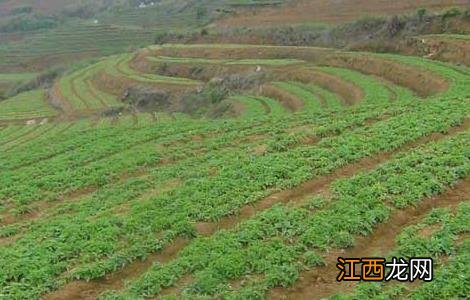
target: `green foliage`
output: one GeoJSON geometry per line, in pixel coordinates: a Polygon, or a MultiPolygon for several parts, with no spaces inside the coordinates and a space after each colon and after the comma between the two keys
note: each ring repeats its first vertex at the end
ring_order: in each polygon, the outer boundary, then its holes
{"type": "Polygon", "coordinates": [[[443,19],[446,19],[456,17],[461,15],[463,13],[457,8],[452,8],[444,12],[444,14],[442,16],[443,19]]]}
{"type": "Polygon", "coordinates": [[[0,32],[14,32],[31,31],[43,29],[49,29],[54,28],[58,26],[58,22],[56,18],[46,16],[30,15],[20,15],[12,19],[7,23],[0,26],[0,32]]]}
{"type": "Polygon", "coordinates": [[[422,22],[427,14],[427,10],[424,8],[419,8],[416,12],[416,14],[420,22],[422,22]]]}
{"type": "Polygon", "coordinates": [[[53,109],[46,103],[45,94],[44,90],[36,90],[28,92],[22,93],[14,97],[4,101],[0,102],[0,120],[24,119],[28,119],[44,117],[51,117],[57,115],[57,112],[53,109]]]}
{"type": "Polygon", "coordinates": [[[23,14],[28,14],[32,12],[33,11],[33,7],[29,6],[21,6],[14,8],[11,12],[12,15],[23,14]]]}

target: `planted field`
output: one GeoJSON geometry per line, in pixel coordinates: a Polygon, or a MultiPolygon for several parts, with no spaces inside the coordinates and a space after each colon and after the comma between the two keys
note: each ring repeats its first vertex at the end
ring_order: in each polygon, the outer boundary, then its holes
{"type": "Polygon", "coordinates": [[[405,227],[397,236],[395,249],[387,256],[406,257],[418,256],[433,258],[436,263],[436,271],[437,279],[433,282],[414,287],[386,285],[380,286],[374,286],[370,284],[363,284],[356,287],[353,292],[336,295],[333,299],[351,299],[377,297],[405,297],[410,299],[441,298],[465,298],[468,294],[468,290],[462,282],[468,281],[468,265],[466,261],[469,257],[470,246],[468,236],[470,229],[468,218],[470,211],[470,200],[462,198],[461,203],[455,202],[446,207],[436,208],[420,219],[418,223],[405,227]]]}
{"type": "Polygon", "coordinates": [[[33,73],[3,73],[1,74],[0,75],[0,82],[12,82],[25,81],[29,80],[34,79],[37,74],[33,73]]]}
{"type": "Polygon", "coordinates": [[[46,101],[46,96],[44,91],[40,90],[33,91],[22,93],[16,96],[0,102],[0,121],[21,119],[19,120],[53,117],[59,113],[53,109],[46,101]]]}
{"type": "Polygon", "coordinates": [[[317,48],[228,45],[168,45],[140,50],[134,54],[113,55],[60,78],[54,87],[71,114],[81,111],[84,116],[126,105],[118,99],[130,88],[143,85],[147,88],[201,94],[218,84],[224,88],[220,102],[229,104],[237,116],[213,119],[161,111],[147,114],[132,113],[105,118],[31,126],[9,125],[0,126],[0,291],[7,299],[140,299],[156,297],[238,299],[303,299],[373,297],[395,293],[419,298],[434,295],[457,298],[467,291],[452,281],[452,274],[469,267],[464,262],[468,241],[467,228],[470,163],[470,98],[468,69],[416,57],[334,52],[317,48]],[[426,255],[437,259],[450,254],[449,260],[439,259],[434,283],[406,287],[335,285],[337,256],[342,255],[426,255]],[[436,229],[420,235],[428,227],[436,229]]]}

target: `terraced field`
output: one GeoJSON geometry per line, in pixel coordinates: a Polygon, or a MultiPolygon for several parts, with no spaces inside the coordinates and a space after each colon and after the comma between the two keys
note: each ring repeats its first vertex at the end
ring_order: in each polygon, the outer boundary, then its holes
{"type": "MultiPolygon", "coordinates": [[[[250,299],[319,299],[331,296],[340,299],[401,295],[419,299],[437,295],[457,298],[468,294],[465,286],[454,283],[456,274],[467,276],[470,155],[470,76],[467,68],[415,57],[341,52],[318,48],[229,45],[166,45],[110,57],[58,79],[49,97],[62,105],[62,116],[77,114],[84,118],[79,121],[60,120],[41,125],[20,125],[6,122],[0,129],[0,291],[6,299],[136,299],[160,297],[250,299]],[[262,74],[257,86],[232,91],[225,100],[237,113],[235,118],[198,119],[183,115],[133,113],[95,120],[96,113],[125,105],[119,96],[135,84],[177,93],[197,91],[219,75],[262,74]],[[340,256],[430,256],[436,259],[436,280],[428,285],[343,285],[336,283],[336,258],[340,256]],[[195,65],[203,69],[196,74],[189,71],[195,65]]],[[[29,97],[0,102],[0,117],[5,119],[46,117],[53,113],[29,97]]]]}
{"type": "MultiPolygon", "coordinates": [[[[63,62],[75,62],[79,59],[115,54],[145,46],[153,43],[157,34],[170,32],[179,33],[196,32],[224,11],[230,11],[237,7],[248,7],[269,6],[281,4],[284,0],[175,0],[143,1],[114,1],[110,3],[101,0],[98,5],[89,0],[81,1],[85,15],[81,18],[66,16],[62,17],[67,20],[54,28],[26,31],[2,32],[0,48],[0,65],[1,69],[22,70],[41,70],[63,62]],[[92,17],[86,14],[87,8],[86,3],[91,3],[99,12],[92,17]],[[98,10],[100,6],[108,9],[98,10]]],[[[76,1],[41,0],[40,2],[27,0],[0,1],[0,11],[3,17],[18,8],[31,8],[35,12],[44,12],[48,15],[60,15],[67,8],[73,8],[76,1]]]]}
{"type": "Polygon", "coordinates": [[[0,102],[0,121],[20,119],[20,120],[27,119],[32,119],[52,117],[58,114],[50,105],[46,103],[46,96],[43,90],[35,90],[34,91],[26,92],[20,94],[7,100],[0,102]]]}

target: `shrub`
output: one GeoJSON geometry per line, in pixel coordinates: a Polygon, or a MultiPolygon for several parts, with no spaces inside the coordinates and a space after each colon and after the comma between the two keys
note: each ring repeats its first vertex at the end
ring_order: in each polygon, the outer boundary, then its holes
{"type": "Polygon", "coordinates": [[[14,86],[9,90],[6,93],[7,98],[12,97],[20,93],[29,91],[34,89],[43,88],[49,88],[53,85],[54,80],[64,73],[64,67],[55,67],[46,70],[41,73],[31,80],[19,83],[14,86]]]}
{"type": "Polygon", "coordinates": [[[132,107],[141,112],[147,111],[163,111],[168,110],[171,104],[170,98],[170,94],[166,91],[162,90],[158,90],[144,86],[135,86],[128,89],[125,94],[123,101],[128,104],[132,107]]]}
{"type": "Polygon", "coordinates": [[[43,29],[48,29],[56,27],[58,24],[58,20],[53,17],[33,15],[21,15],[12,19],[7,23],[0,27],[0,32],[29,31],[43,29]]]}
{"type": "Polygon", "coordinates": [[[316,253],[312,251],[307,251],[304,255],[304,259],[305,263],[308,267],[312,267],[321,266],[325,264],[325,263],[322,257],[316,253]]]}
{"type": "Polygon", "coordinates": [[[464,11],[463,16],[463,18],[469,20],[470,20],[470,7],[469,7],[464,11]]]}
{"type": "Polygon", "coordinates": [[[443,20],[444,19],[446,19],[456,17],[461,15],[463,13],[457,8],[452,8],[448,10],[442,15],[443,20]]]}
{"type": "Polygon", "coordinates": [[[419,8],[416,13],[417,16],[419,21],[421,22],[425,19],[424,18],[427,14],[427,10],[424,8],[419,8]]]}
{"type": "Polygon", "coordinates": [[[34,9],[30,6],[23,6],[15,8],[14,8],[11,13],[13,15],[24,14],[28,14],[32,12],[33,10],[34,9]]]}

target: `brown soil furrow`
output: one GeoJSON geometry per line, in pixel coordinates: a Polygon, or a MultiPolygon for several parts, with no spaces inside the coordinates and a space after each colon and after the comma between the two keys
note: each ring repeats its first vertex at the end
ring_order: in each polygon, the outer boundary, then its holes
{"type": "Polygon", "coordinates": [[[107,290],[116,290],[122,288],[127,281],[140,275],[142,271],[151,267],[154,262],[165,263],[174,259],[178,252],[186,246],[190,242],[186,239],[178,238],[158,253],[150,255],[147,259],[133,262],[120,270],[107,276],[99,280],[87,281],[74,281],[67,284],[59,290],[46,295],[41,298],[44,300],[52,300],[75,299],[87,300],[96,299],[103,292],[107,290]]]}
{"type": "Polygon", "coordinates": [[[50,105],[61,110],[67,115],[71,117],[72,116],[75,109],[74,109],[72,105],[63,95],[62,91],[61,91],[59,83],[55,83],[51,90],[50,88],[49,94],[48,101],[50,105]]]}
{"type": "Polygon", "coordinates": [[[353,105],[359,103],[364,97],[364,91],[353,83],[342,78],[322,71],[317,69],[305,69],[289,74],[285,75],[292,80],[295,80],[304,83],[313,83],[339,96],[342,100],[345,105],[353,105]]]}
{"type": "Polygon", "coordinates": [[[383,256],[388,254],[396,245],[395,239],[402,229],[412,224],[415,224],[426,215],[434,208],[441,207],[454,207],[463,201],[465,201],[470,193],[470,177],[467,178],[438,196],[424,200],[415,207],[411,207],[404,209],[394,209],[390,217],[387,222],[379,224],[371,235],[363,236],[356,237],[356,246],[348,249],[337,249],[329,251],[325,259],[326,266],[317,268],[303,272],[299,281],[292,288],[278,288],[271,290],[268,299],[324,299],[336,293],[350,291],[355,287],[356,283],[350,282],[348,283],[344,282],[338,283],[336,280],[338,273],[336,266],[337,257],[364,257],[383,256]]]}
{"type": "Polygon", "coordinates": [[[379,165],[385,162],[398,153],[405,152],[417,147],[423,144],[451,136],[470,128],[470,120],[467,119],[463,125],[450,129],[448,134],[435,133],[415,140],[396,150],[389,152],[383,152],[370,157],[366,157],[336,170],[329,175],[318,177],[306,182],[295,188],[275,193],[252,204],[242,207],[236,215],[224,217],[216,222],[200,222],[194,225],[201,235],[208,236],[219,230],[232,228],[242,221],[247,219],[253,216],[259,212],[269,208],[276,204],[281,203],[296,202],[310,195],[320,192],[324,192],[329,186],[334,181],[341,178],[349,177],[360,172],[364,172],[375,168],[379,165]]]}
{"type": "Polygon", "coordinates": [[[329,108],[326,100],[324,96],[317,92],[312,91],[308,89],[307,90],[307,91],[316,97],[320,100],[320,104],[322,108],[328,109],[329,108]]]}
{"type": "MultiPolygon", "coordinates": [[[[11,139],[6,141],[4,140],[6,139],[2,139],[0,147],[5,147],[10,144],[15,142],[20,139],[30,134],[39,128],[39,125],[33,125],[35,126],[30,126],[32,127],[21,134],[17,136],[11,136],[15,134],[13,133],[6,137],[7,139],[11,139]]],[[[2,150],[3,152],[3,149],[2,150]]]]}
{"type": "MultiPolygon", "coordinates": [[[[26,139],[21,140],[7,148],[3,149],[3,151],[9,151],[27,143],[31,141],[32,140],[37,139],[44,135],[48,133],[55,128],[53,127],[51,127],[41,132],[37,135],[31,136],[25,136],[26,139]]],[[[44,126],[43,124],[42,126],[44,126]]]]}
{"type": "Polygon", "coordinates": [[[286,91],[275,86],[268,84],[264,84],[266,85],[261,86],[261,90],[260,95],[264,96],[278,100],[284,107],[290,111],[294,112],[302,110],[304,104],[302,100],[298,97],[286,91]]]}

